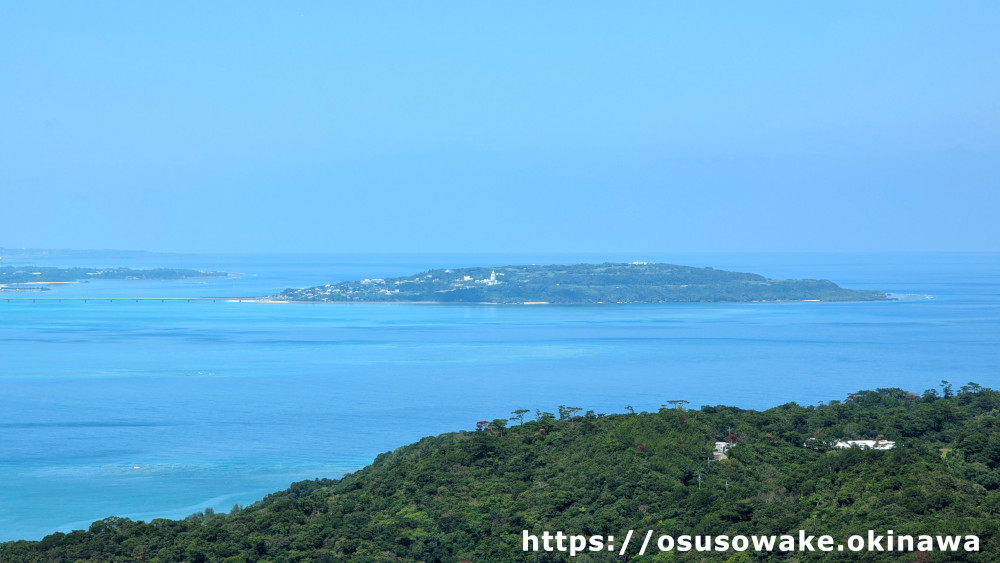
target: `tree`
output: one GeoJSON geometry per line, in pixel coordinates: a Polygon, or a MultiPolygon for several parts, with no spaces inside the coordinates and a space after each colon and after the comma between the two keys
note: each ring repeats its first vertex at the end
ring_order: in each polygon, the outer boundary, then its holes
{"type": "Polygon", "coordinates": [[[516,418],[521,426],[524,422],[524,415],[529,412],[529,409],[518,409],[510,413],[515,416],[510,419],[512,422],[516,418]]]}
{"type": "Polygon", "coordinates": [[[501,436],[503,435],[503,431],[505,428],[508,421],[507,419],[502,419],[498,418],[489,423],[488,428],[491,431],[501,436]]]}
{"type": "Polygon", "coordinates": [[[568,407],[564,405],[558,405],[559,420],[565,420],[571,418],[575,414],[583,409],[579,407],[568,407]]]}
{"type": "Polygon", "coordinates": [[[686,400],[670,400],[665,402],[671,405],[677,410],[682,411],[685,409],[685,405],[689,404],[690,402],[686,400]]]}
{"type": "Polygon", "coordinates": [[[982,386],[978,384],[973,382],[969,382],[968,384],[960,388],[960,393],[964,394],[968,394],[970,393],[974,394],[978,394],[983,390],[982,386]]]}

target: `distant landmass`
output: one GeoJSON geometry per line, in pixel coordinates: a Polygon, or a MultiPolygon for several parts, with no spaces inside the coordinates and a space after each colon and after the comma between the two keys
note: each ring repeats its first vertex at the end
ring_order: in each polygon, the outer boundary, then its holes
{"type": "Polygon", "coordinates": [[[890,299],[884,292],[845,289],[828,280],[773,280],[757,274],[644,262],[534,266],[533,265],[447,269],[435,269],[407,277],[366,279],[300,289],[287,289],[272,298],[276,300],[310,302],[423,302],[446,303],[537,304],[664,303],[709,302],[840,301],[884,301],[890,299]]]}
{"type": "Polygon", "coordinates": [[[158,268],[148,269],[114,268],[84,268],[80,267],[68,268],[23,266],[0,266],[0,291],[8,292],[41,291],[50,290],[45,284],[68,283],[89,280],[174,280],[179,279],[224,277],[229,275],[225,272],[207,271],[188,269],[158,268]]]}

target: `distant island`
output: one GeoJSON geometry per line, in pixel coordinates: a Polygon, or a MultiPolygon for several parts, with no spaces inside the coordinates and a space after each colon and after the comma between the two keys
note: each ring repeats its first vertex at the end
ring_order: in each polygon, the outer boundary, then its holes
{"type": "Polygon", "coordinates": [[[884,301],[890,299],[884,292],[845,289],[828,280],[774,280],[755,274],[655,263],[616,263],[538,266],[533,265],[447,269],[437,269],[406,277],[366,279],[300,289],[286,289],[271,299],[283,301],[308,302],[408,302],[518,304],[628,304],[651,303],[815,301],[884,301]]]}
{"type": "Polygon", "coordinates": [[[171,280],[195,278],[214,278],[227,276],[227,272],[207,271],[188,269],[159,268],[147,269],[115,268],[85,268],[81,267],[67,268],[27,266],[0,266],[0,292],[48,291],[46,284],[67,283],[91,280],[171,280]]]}

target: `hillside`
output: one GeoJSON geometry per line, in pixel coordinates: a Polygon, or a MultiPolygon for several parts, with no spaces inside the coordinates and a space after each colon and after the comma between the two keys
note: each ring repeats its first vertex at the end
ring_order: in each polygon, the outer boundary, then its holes
{"type": "MultiPolygon", "coordinates": [[[[480,429],[427,438],[378,457],[371,466],[341,479],[300,482],[245,509],[234,508],[231,514],[198,513],[183,521],[155,520],[147,524],[113,517],[93,523],[87,531],[51,535],[39,542],[10,542],[3,547],[3,561],[483,561],[564,560],[565,554],[520,552],[523,529],[540,536],[544,531],[622,536],[631,528],[638,534],[787,534],[802,530],[841,539],[873,529],[878,533],[979,535],[980,553],[848,553],[844,560],[997,561],[1000,554],[1000,393],[970,384],[955,392],[945,381],[940,394],[931,389],[918,396],[895,388],[853,393],[845,400],[808,408],[791,403],[760,412],[721,406],[683,410],[681,401],[672,401],[657,412],[602,415],[560,405],[556,413],[516,411],[514,419],[479,423],[480,429]],[[893,450],[835,449],[835,439],[894,440],[893,450]],[[709,462],[716,441],[730,443],[724,459],[709,462]]],[[[579,554],[579,561],[753,560],[780,559],[789,554],[675,552],[637,558],[638,541],[624,558],[605,552],[579,554]]],[[[798,560],[827,560],[830,553],[794,553],[798,560]]]]}
{"type": "Polygon", "coordinates": [[[888,299],[883,292],[844,289],[827,280],[773,280],[754,274],[644,262],[537,266],[511,266],[484,268],[437,269],[406,277],[366,279],[301,289],[287,289],[273,298],[278,300],[322,302],[417,302],[517,304],[532,303],[574,304],[623,303],[730,302],[775,301],[875,301],[888,299]]]}

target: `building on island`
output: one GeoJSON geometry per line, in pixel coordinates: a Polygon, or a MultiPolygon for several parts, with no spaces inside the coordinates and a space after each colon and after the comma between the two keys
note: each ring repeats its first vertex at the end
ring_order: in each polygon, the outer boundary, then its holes
{"type": "MultiPolygon", "coordinates": [[[[475,282],[491,286],[496,285],[503,283],[497,279],[497,275],[494,268],[491,272],[490,277],[480,280],[475,280],[475,282]]],[[[503,275],[502,273],[499,275],[503,275]]],[[[468,276],[465,277],[468,278],[468,276]]]]}

